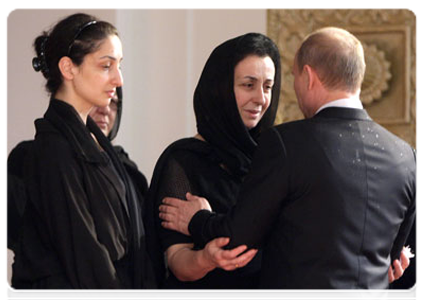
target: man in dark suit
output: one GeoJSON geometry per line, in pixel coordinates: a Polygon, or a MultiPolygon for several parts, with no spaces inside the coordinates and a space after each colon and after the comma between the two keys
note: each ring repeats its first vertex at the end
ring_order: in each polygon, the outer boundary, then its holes
{"type": "Polygon", "coordinates": [[[230,247],[244,244],[254,248],[264,248],[262,265],[261,288],[317,289],[339,288],[343,289],[364,288],[379,289],[388,287],[388,270],[392,262],[399,257],[415,217],[415,153],[409,145],[374,122],[363,108],[359,96],[365,69],[363,49],[359,41],[347,31],[336,28],[324,28],[313,33],[305,39],[296,55],[293,71],[295,77],[294,86],[300,108],[307,119],[279,125],[262,134],[250,173],[243,183],[237,204],[228,215],[218,215],[203,209],[204,199],[187,195],[188,202],[166,197],[160,213],[164,227],[190,234],[197,243],[204,243],[215,237],[224,236],[231,237],[230,247]]]}

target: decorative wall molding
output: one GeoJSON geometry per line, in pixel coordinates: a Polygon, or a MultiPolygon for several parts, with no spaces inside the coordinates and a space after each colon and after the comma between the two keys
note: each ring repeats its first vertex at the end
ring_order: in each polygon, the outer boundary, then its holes
{"type": "Polygon", "coordinates": [[[415,146],[415,132],[416,112],[415,108],[416,84],[416,16],[409,10],[268,10],[267,25],[267,32],[269,37],[276,42],[280,50],[282,62],[282,84],[280,104],[276,124],[304,118],[297,105],[293,84],[292,67],[295,53],[304,38],[310,33],[319,28],[330,26],[344,28],[356,36],[363,44],[365,52],[367,68],[363,84],[361,97],[363,104],[370,115],[374,120],[411,144],[415,146]]]}

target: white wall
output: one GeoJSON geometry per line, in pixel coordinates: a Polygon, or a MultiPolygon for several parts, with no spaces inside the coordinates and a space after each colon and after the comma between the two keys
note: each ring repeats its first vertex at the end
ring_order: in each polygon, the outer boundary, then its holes
{"type": "MultiPolygon", "coordinates": [[[[123,146],[150,182],[156,161],[166,146],[177,139],[194,135],[196,131],[192,100],[193,92],[204,65],[211,51],[219,44],[228,39],[251,31],[265,33],[266,25],[266,10],[80,10],[38,10],[15,10],[10,13],[7,24],[7,154],[22,140],[33,139],[35,132],[33,123],[35,119],[43,116],[49,100],[44,88],[45,81],[42,74],[34,71],[31,64],[34,53],[32,46],[34,40],[43,30],[47,30],[60,19],[78,11],[92,14],[115,25],[118,29],[123,43],[124,59],[122,67],[124,79],[124,102],[123,117],[120,130],[115,142],[123,146]]],[[[8,279],[10,283],[11,272],[12,252],[8,250],[8,279]]]]}
{"type": "Polygon", "coordinates": [[[122,66],[124,78],[124,105],[122,126],[115,142],[124,146],[127,151],[150,181],[156,160],[168,144],[180,138],[194,135],[196,131],[193,109],[193,92],[204,65],[211,51],[219,44],[228,39],[250,31],[265,33],[266,27],[266,10],[118,10],[117,15],[117,24],[124,46],[124,61],[122,66]]]}
{"type": "MultiPolygon", "coordinates": [[[[32,67],[32,59],[35,55],[32,45],[34,40],[43,30],[47,30],[59,20],[69,14],[79,12],[76,10],[14,10],[9,14],[7,22],[7,58],[8,62],[7,75],[7,125],[8,129],[7,148],[7,153],[19,142],[25,139],[32,139],[35,132],[33,121],[43,115],[48,105],[48,96],[44,89],[45,80],[41,73],[35,72],[32,67]]],[[[116,14],[115,10],[85,10],[84,12],[95,14],[101,18],[115,24],[116,14]]]]}
{"type": "MultiPolygon", "coordinates": [[[[67,15],[77,12],[77,10],[15,10],[9,14],[7,22],[7,116],[7,154],[11,151],[16,144],[23,140],[33,139],[35,133],[35,129],[33,123],[35,119],[41,117],[44,113],[48,104],[48,98],[44,88],[45,81],[42,74],[34,71],[31,64],[34,53],[32,46],[34,39],[44,30],[48,30],[52,24],[67,15]]],[[[115,24],[116,12],[113,10],[85,10],[86,13],[91,13],[95,14],[100,18],[115,24]]],[[[13,259],[13,252],[7,249],[7,277],[9,284],[11,277],[11,266],[13,259]]]]}

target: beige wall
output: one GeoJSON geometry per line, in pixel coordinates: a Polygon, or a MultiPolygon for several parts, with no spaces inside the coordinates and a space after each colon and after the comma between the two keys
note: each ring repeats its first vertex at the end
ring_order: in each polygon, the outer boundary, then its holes
{"type": "MultiPolygon", "coordinates": [[[[222,42],[235,36],[251,31],[266,33],[266,10],[178,10],[80,10],[112,23],[119,29],[124,49],[124,60],[122,66],[124,81],[124,106],[122,123],[116,142],[124,147],[150,181],[156,161],[166,146],[177,139],[195,134],[195,121],[192,104],[192,96],[198,79],[206,60],[213,49],[222,42]]],[[[48,96],[44,89],[45,81],[41,73],[34,72],[31,63],[34,54],[32,44],[35,37],[66,15],[76,12],[76,10],[15,10],[10,13],[7,22],[7,154],[20,141],[33,138],[35,133],[33,121],[43,115],[48,104],[48,96]]],[[[8,255],[8,276],[10,281],[12,254],[9,250],[8,255]]]]}

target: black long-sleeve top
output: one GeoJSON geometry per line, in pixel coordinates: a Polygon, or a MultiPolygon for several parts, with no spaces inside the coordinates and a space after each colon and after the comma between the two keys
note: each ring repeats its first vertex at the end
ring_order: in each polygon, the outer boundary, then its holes
{"type": "MultiPolygon", "coordinates": [[[[159,240],[159,247],[161,256],[167,248],[176,244],[195,243],[191,238],[182,234],[162,228],[158,214],[158,207],[166,196],[176,197],[185,199],[185,194],[188,192],[212,199],[210,203],[214,211],[220,213],[225,213],[234,205],[243,178],[229,173],[222,165],[220,160],[209,144],[194,138],[187,138],[175,142],[166,149],[160,158],[156,166],[150,188],[148,201],[154,203],[154,209],[148,212],[153,214],[154,222],[159,240]]],[[[245,267],[234,271],[227,271],[218,268],[210,272],[206,276],[199,280],[191,282],[180,282],[169,269],[169,275],[164,284],[164,288],[219,288],[244,289],[257,287],[260,268],[261,254],[260,251],[253,260],[245,267]]],[[[194,249],[198,250],[203,248],[205,243],[194,244],[194,249]]]]}
{"type": "Polygon", "coordinates": [[[36,120],[36,136],[24,176],[28,197],[23,219],[22,239],[15,257],[13,272],[12,285],[17,288],[84,288],[97,289],[154,287],[153,270],[145,248],[144,230],[141,216],[142,212],[134,189],[130,182],[129,178],[107,138],[103,135],[92,119],[88,118],[86,127],[72,106],[59,100],[52,99],[43,119],[36,120]],[[98,146],[90,134],[94,134],[104,152],[98,146]]]}

